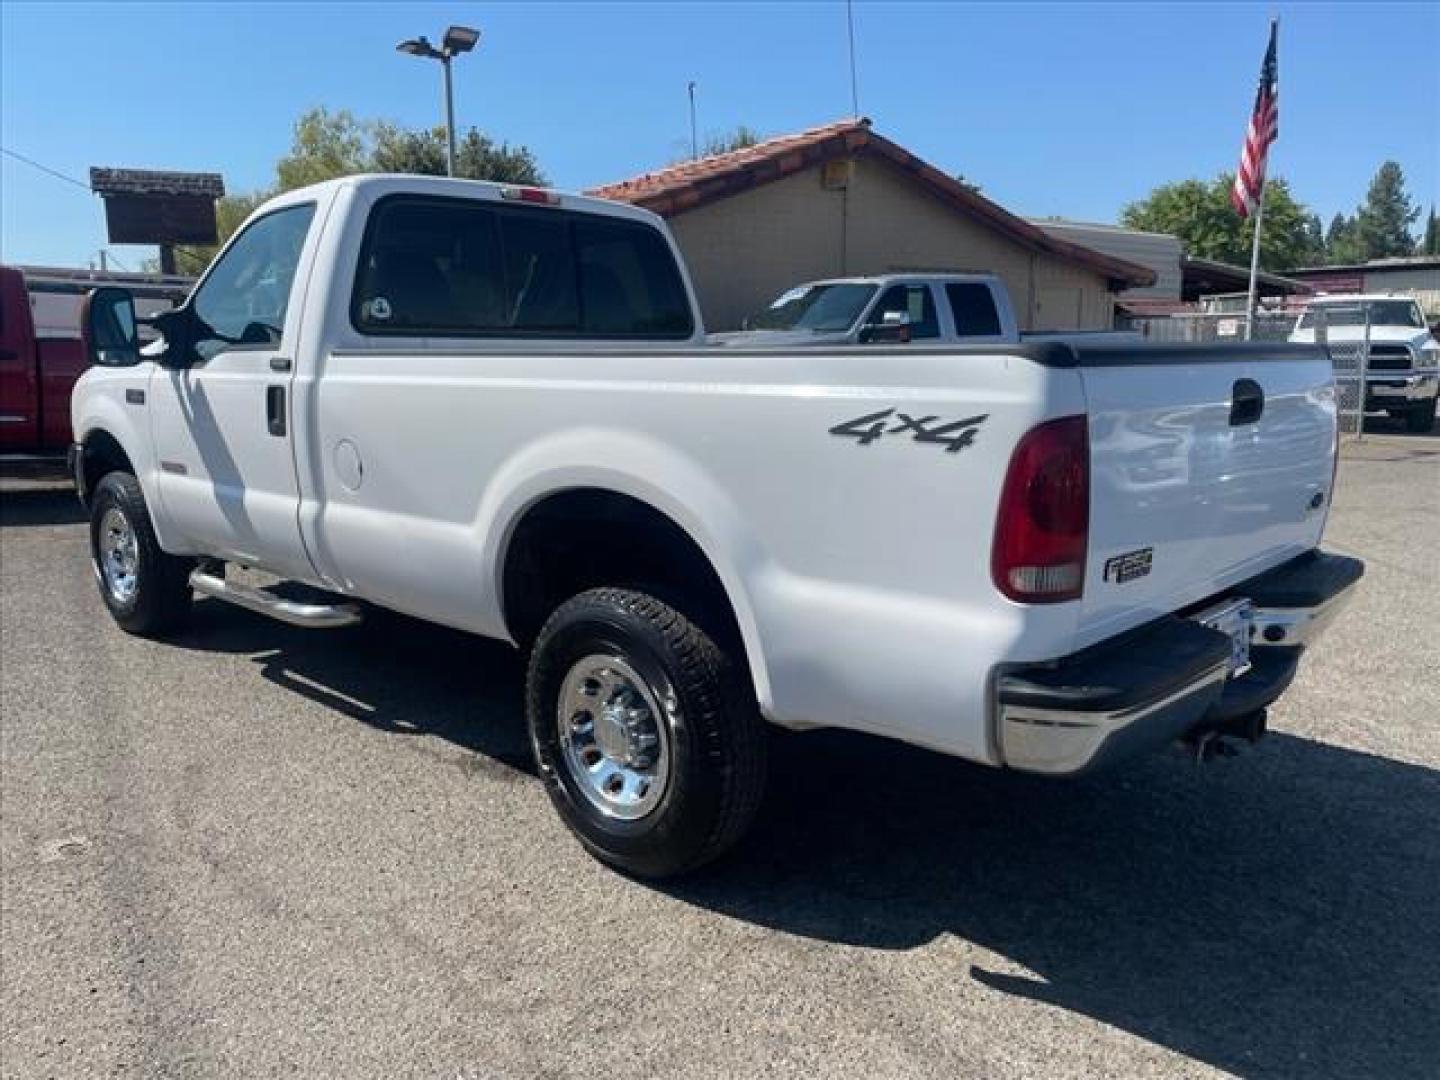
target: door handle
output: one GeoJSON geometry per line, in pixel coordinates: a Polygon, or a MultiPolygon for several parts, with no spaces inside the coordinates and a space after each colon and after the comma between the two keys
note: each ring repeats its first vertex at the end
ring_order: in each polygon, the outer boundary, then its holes
{"type": "Polygon", "coordinates": [[[1252,379],[1244,378],[1235,381],[1232,390],[1232,402],[1229,421],[1230,426],[1240,426],[1257,422],[1263,414],[1265,402],[1264,393],[1260,385],[1252,379]]]}
{"type": "Polygon", "coordinates": [[[266,393],[267,427],[270,435],[284,438],[287,430],[286,415],[286,392],[284,386],[267,386],[266,393]]]}

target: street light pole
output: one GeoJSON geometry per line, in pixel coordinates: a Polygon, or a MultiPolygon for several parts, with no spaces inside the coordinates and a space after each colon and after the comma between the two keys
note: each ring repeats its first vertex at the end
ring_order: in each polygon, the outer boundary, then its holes
{"type": "Polygon", "coordinates": [[[444,81],[447,149],[447,176],[453,177],[455,173],[456,139],[455,133],[451,63],[452,58],[447,52],[442,58],[444,81]]]}
{"type": "Polygon", "coordinates": [[[481,33],[476,29],[460,26],[451,26],[446,31],[441,48],[437,49],[424,36],[403,41],[396,46],[397,50],[421,58],[439,60],[443,69],[443,80],[446,140],[446,161],[447,175],[454,177],[456,164],[456,142],[451,64],[455,56],[471,51],[478,42],[481,33]]]}

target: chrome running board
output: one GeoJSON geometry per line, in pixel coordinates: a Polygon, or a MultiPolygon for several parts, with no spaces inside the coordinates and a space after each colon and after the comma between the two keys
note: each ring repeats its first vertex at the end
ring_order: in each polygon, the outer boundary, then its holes
{"type": "Polygon", "coordinates": [[[204,596],[229,603],[271,617],[288,624],[305,628],[330,629],[355,625],[363,619],[358,604],[347,602],[329,604],[301,602],[282,598],[262,589],[226,580],[202,569],[196,569],[189,575],[189,585],[196,592],[204,596]]]}

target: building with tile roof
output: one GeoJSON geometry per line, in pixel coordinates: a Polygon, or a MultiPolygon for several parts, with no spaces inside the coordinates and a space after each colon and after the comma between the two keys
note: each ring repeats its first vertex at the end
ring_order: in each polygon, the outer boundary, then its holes
{"type": "Polygon", "coordinates": [[[1112,325],[1116,292],[1153,283],[1153,270],[1054,236],[1002,207],[872,130],[868,119],[851,119],[772,139],[739,150],[685,162],[591,190],[589,194],[634,203],[667,218],[688,263],[709,330],[734,329],[790,286],[806,280],[901,271],[994,272],[1006,282],[1023,329],[1105,329],[1112,325]]]}

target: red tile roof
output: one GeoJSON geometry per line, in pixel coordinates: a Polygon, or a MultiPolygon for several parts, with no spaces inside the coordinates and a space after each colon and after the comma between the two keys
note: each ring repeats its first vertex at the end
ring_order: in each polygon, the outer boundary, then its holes
{"type": "Polygon", "coordinates": [[[820,126],[795,134],[776,137],[742,149],[678,164],[623,181],[591,189],[587,194],[635,204],[670,217],[834,159],[871,154],[887,160],[958,211],[976,218],[1023,246],[1086,266],[1125,287],[1153,285],[1155,274],[1151,269],[1054,237],[975,192],[872,130],[868,119],[851,119],[820,126]]]}

